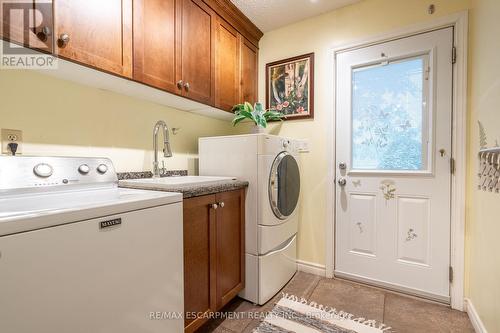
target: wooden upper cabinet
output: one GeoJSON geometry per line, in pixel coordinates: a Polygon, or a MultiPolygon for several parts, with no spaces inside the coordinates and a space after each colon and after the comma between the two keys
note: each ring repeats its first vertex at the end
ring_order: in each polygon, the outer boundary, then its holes
{"type": "Polygon", "coordinates": [[[176,36],[176,5],[179,0],[134,0],[133,17],[134,70],[133,75],[134,80],[171,92],[177,93],[175,68],[176,60],[176,44],[175,40],[176,36]]]}
{"type": "Polygon", "coordinates": [[[43,51],[49,53],[53,52],[52,46],[53,42],[52,36],[53,30],[52,3],[38,0],[10,1],[0,2],[1,7],[0,26],[1,35],[2,39],[31,48],[43,51]]]}
{"type": "Polygon", "coordinates": [[[257,87],[258,81],[258,49],[251,43],[246,39],[242,36],[240,45],[241,49],[241,74],[240,103],[246,102],[253,103],[257,102],[258,98],[258,91],[257,87]]]}
{"type": "Polygon", "coordinates": [[[240,91],[240,49],[239,45],[241,36],[235,29],[221,18],[218,18],[216,22],[216,42],[215,53],[216,57],[215,64],[215,107],[219,108],[226,111],[230,111],[235,104],[238,104],[240,91]]]}
{"type": "Polygon", "coordinates": [[[54,4],[55,32],[57,41],[56,52],[59,56],[99,69],[123,76],[132,77],[132,0],[56,0],[54,4]]]}
{"type": "Polygon", "coordinates": [[[205,104],[214,105],[215,79],[214,67],[215,56],[214,52],[215,18],[215,13],[204,3],[200,0],[179,0],[183,2],[180,11],[180,57],[181,61],[178,64],[177,79],[183,83],[182,95],[205,104]]]}
{"type": "Polygon", "coordinates": [[[216,290],[217,300],[217,311],[230,302],[244,288],[245,280],[245,245],[244,241],[245,217],[245,190],[237,190],[233,191],[219,193],[215,196],[220,208],[217,209],[217,224],[216,228],[217,240],[217,257],[216,261],[217,265],[217,286],[216,290]]]}

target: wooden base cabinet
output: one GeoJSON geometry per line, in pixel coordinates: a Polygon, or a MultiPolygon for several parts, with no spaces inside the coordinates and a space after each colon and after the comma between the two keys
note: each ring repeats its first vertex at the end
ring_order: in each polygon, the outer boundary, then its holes
{"type": "Polygon", "coordinates": [[[184,222],[184,290],[185,324],[186,332],[193,332],[204,323],[203,318],[192,318],[196,315],[201,314],[207,315],[216,309],[215,282],[216,272],[215,273],[216,252],[216,211],[211,207],[216,201],[215,195],[210,195],[186,199],[183,204],[184,222]]]}
{"type": "Polygon", "coordinates": [[[244,269],[245,255],[244,232],[245,228],[244,193],[244,189],[239,191],[225,192],[216,195],[216,200],[218,206],[216,217],[216,308],[219,310],[235,297],[244,287],[244,282],[245,274],[244,269]]]}
{"type": "Polygon", "coordinates": [[[244,204],[245,200],[245,189],[192,198],[184,200],[184,257],[185,323],[185,332],[194,332],[208,320],[211,312],[218,311],[237,295],[244,287],[245,270],[244,266],[245,212],[244,204]]]}

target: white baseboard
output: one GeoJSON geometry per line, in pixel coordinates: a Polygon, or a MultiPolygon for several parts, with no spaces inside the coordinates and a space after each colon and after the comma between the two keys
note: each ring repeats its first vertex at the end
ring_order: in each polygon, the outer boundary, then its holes
{"type": "Polygon", "coordinates": [[[465,305],[465,308],[467,313],[476,332],[477,333],[487,333],[487,332],[486,328],[482,322],[471,300],[467,298],[464,301],[465,305]]]}
{"type": "Polygon", "coordinates": [[[326,276],[326,269],[325,265],[318,264],[300,260],[297,260],[298,270],[302,272],[308,273],[324,277],[326,276]]]}

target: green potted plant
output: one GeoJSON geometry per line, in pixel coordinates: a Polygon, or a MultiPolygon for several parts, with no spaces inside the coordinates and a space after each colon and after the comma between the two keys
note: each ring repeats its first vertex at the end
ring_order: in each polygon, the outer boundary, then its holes
{"type": "Polygon", "coordinates": [[[268,121],[272,121],[281,120],[284,118],[284,114],[280,112],[271,109],[267,110],[264,109],[261,103],[255,103],[253,107],[248,101],[244,103],[235,105],[232,109],[235,115],[232,122],[234,127],[243,120],[251,120],[255,125],[252,130],[252,133],[261,133],[267,126],[268,121]]]}

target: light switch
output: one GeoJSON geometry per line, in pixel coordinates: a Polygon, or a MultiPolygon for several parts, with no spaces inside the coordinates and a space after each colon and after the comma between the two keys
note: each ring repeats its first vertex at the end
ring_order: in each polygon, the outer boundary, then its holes
{"type": "Polygon", "coordinates": [[[303,153],[311,151],[310,150],[309,140],[307,139],[300,139],[302,140],[298,140],[297,147],[299,151],[299,152],[303,153]]]}

